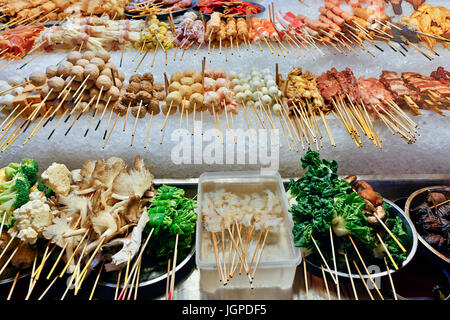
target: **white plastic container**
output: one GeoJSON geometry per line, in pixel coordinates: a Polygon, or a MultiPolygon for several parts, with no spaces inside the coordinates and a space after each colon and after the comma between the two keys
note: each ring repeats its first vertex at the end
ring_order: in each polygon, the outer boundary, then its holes
{"type": "MultiPolygon", "coordinates": [[[[288,211],[288,204],[281,178],[278,173],[271,175],[262,174],[258,171],[250,172],[223,172],[205,173],[200,176],[198,186],[198,217],[196,235],[196,263],[200,273],[200,286],[202,293],[206,294],[208,298],[219,299],[289,299],[292,294],[292,287],[297,266],[301,261],[300,250],[294,246],[292,231],[293,223],[292,218],[288,211]],[[243,194],[255,192],[261,192],[269,188],[279,199],[282,207],[283,221],[278,232],[269,232],[264,249],[251,286],[248,276],[244,270],[239,275],[239,267],[225,287],[219,280],[216,259],[211,238],[211,233],[206,231],[202,223],[202,212],[203,196],[205,192],[210,192],[222,189],[239,194],[243,194]]],[[[249,243],[246,258],[249,264],[252,257],[257,241],[252,239],[249,243]]],[[[216,239],[221,240],[221,232],[216,232],[216,239]]],[[[252,236],[253,239],[260,233],[255,231],[252,236]]],[[[226,258],[226,266],[228,269],[228,262],[226,258]]]]}

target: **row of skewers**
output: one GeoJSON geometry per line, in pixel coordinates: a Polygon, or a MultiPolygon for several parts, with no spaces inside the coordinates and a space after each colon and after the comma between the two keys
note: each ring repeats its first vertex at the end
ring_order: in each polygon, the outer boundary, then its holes
{"type": "Polygon", "coordinates": [[[319,76],[298,68],[291,71],[285,79],[276,71],[252,69],[249,74],[233,72],[227,73],[221,68],[213,69],[208,66],[204,57],[201,73],[191,69],[173,73],[169,79],[164,73],[164,84],[156,83],[152,73],[134,74],[125,85],[125,74],[111,62],[109,53],[102,51],[95,53],[88,50],[82,54],[74,50],[57,66],[48,66],[46,72],[35,72],[21,82],[14,79],[14,85],[1,83],[0,101],[3,105],[1,110],[6,117],[1,124],[0,148],[3,153],[34,124],[32,131],[23,144],[27,144],[37,132],[51,122],[55,123],[48,140],[61,125],[73,119],[65,134],[69,133],[82,116],[93,114],[83,136],[88,136],[91,129],[96,132],[104,119],[108,119],[103,138],[105,148],[119,117],[125,117],[124,132],[130,114],[135,117],[131,143],[133,145],[139,119],[149,114],[145,147],[148,145],[153,117],[162,112],[164,118],[161,130],[161,144],[169,117],[179,112],[179,129],[185,121],[187,130],[199,134],[204,132],[204,112],[208,110],[214,121],[217,135],[223,143],[223,136],[220,115],[225,114],[226,128],[232,132],[236,144],[238,137],[234,122],[241,109],[248,130],[264,129],[271,132],[278,128],[275,120],[277,116],[289,150],[299,151],[298,146],[320,149],[323,145],[324,130],[333,146],[335,142],[327,122],[327,116],[332,114],[344,127],[357,146],[362,147],[361,135],[366,135],[377,147],[382,148],[382,142],[375,128],[375,121],[380,120],[393,134],[397,133],[409,143],[415,142],[418,126],[405,111],[409,110],[414,115],[422,114],[420,109],[431,109],[445,117],[444,110],[449,108],[450,84],[448,71],[441,67],[428,76],[405,71],[400,77],[396,72],[384,71],[379,79],[361,77],[357,79],[350,68],[340,71],[333,68],[319,76]]]}
{"type": "Polygon", "coordinates": [[[164,185],[155,190],[150,167],[145,167],[144,160],[137,156],[133,167],[128,168],[123,160],[117,157],[87,161],[81,169],[69,171],[65,165],[55,162],[38,177],[38,164],[32,159],[23,159],[21,163],[12,163],[0,170],[0,200],[1,230],[0,274],[3,278],[14,277],[7,299],[14,298],[14,288],[20,275],[31,277],[25,300],[32,299],[33,295],[42,300],[58,279],[67,276],[66,288],[60,300],[66,299],[70,289],[76,296],[87,278],[97,270],[94,284],[90,291],[89,300],[93,299],[99,279],[106,278],[101,273],[117,271],[116,300],[137,299],[139,282],[148,276],[141,274],[141,269],[150,267],[158,269],[165,273],[166,264],[171,281],[168,287],[169,299],[173,299],[177,258],[181,261],[191,250],[196,221],[195,200],[186,198],[183,190],[164,185]],[[46,288],[37,297],[34,289],[40,279],[46,288]]]}
{"type": "Polygon", "coordinates": [[[410,49],[418,51],[430,60],[439,55],[434,49],[435,43],[439,41],[445,47],[450,40],[445,37],[448,31],[448,10],[442,7],[422,6],[417,10],[418,14],[404,19],[403,23],[392,23],[383,12],[376,12],[366,8],[355,8],[352,15],[331,2],[326,1],[320,9],[319,20],[313,20],[300,14],[275,12],[273,2],[269,7],[269,19],[250,18],[248,14],[246,18],[222,17],[221,12],[214,12],[207,22],[204,17],[193,12],[186,12],[181,18],[181,22],[176,26],[171,12],[168,17],[168,24],[159,21],[155,15],[149,15],[146,20],[111,20],[106,14],[101,17],[66,17],[59,19],[53,27],[45,28],[34,23],[18,24],[13,30],[6,24],[1,27],[0,57],[20,59],[30,52],[39,49],[52,50],[70,50],[74,48],[81,50],[98,50],[102,47],[108,50],[124,50],[131,47],[140,48],[140,53],[155,50],[160,46],[165,52],[172,48],[186,50],[195,44],[195,53],[203,46],[207,47],[212,59],[215,49],[221,54],[224,50],[227,59],[228,52],[241,56],[241,50],[254,51],[252,44],[262,50],[267,47],[271,54],[286,57],[291,51],[297,57],[310,55],[315,60],[317,54],[324,56],[324,48],[335,54],[354,54],[359,55],[362,51],[374,56],[373,49],[384,51],[379,45],[384,42],[390,49],[405,56],[410,49]],[[433,21],[437,26],[431,29],[431,24],[425,27],[423,21],[433,21]],[[428,51],[419,44],[420,39],[428,43],[428,51]]]}

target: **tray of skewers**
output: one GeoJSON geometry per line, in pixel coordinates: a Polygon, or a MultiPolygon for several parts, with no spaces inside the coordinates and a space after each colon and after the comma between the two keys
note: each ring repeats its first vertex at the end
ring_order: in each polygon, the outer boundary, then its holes
{"type": "Polygon", "coordinates": [[[290,210],[295,224],[293,230],[295,245],[300,248],[305,259],[317,272],[323,270],[328,271],[335,282],[339,278],[364,278],[369,279],[374,283],[373,279],[384,276],[389,276],[408,264],[412,259],[416,251],[418,241],[416,232],[413,224],[406,214],[392,202],[384,198],[379,194],[366,181],[358,181],[356,176],[351,175],[341,180],[337,174],[338,165],[336,161],[321,160],[319,153],[309,150],[301,160],[302,166],[306,171],[300,179],[290,181],[287,193],[289,198],[290,210]],[[369,267],[376,272],[369,272],[369,267]]]}
{"type": "Polygon", "coordinates": [[[164,18],[170,15],[174,16],[179,15],[184,13],[188,10],[196,7],[197,3],[196,1],[188,0],[133,0],[125,9],[125,16],[130,19],[144,19],[151,15],[155,15],[160,18],[164,18]]]}
{"type": "Polygon", "coordinates": [[[221,13],[224,17],[246,17],[247,11],[250,16],[261,13],[265,11],[265,7],[264,6],[254,2],[243,1],[237,0],[226,1],[220,0],[200,0],[196,7],[196,9],[200,11],[200,13],[208,17],[213,13],[217,12],[221,13]]]}

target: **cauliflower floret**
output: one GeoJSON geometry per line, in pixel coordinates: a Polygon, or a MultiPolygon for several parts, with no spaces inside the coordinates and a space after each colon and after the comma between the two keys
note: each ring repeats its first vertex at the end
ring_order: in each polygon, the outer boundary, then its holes
{"type": "Polygon", "coordinates": [[[58,195],[68,196],[70,189],[70,183],[71,173],[65,165],[61,164],[53,163],[46,171],[42,173],[41,177],[42,181],[58,195]]]}
{"type": "Polygon", "coordinates": [[[18,232],[17,237],[23,241],[30,244],[34,244],[47,226],[51,225],[53,221],[53,215],[48,204],[45,203],[46,199],[42,192],[35,190],[30,195],[30,201],[18,209],[14,210],[13,215],[16,220],[14,226],[7,231],[11,235],[18,232]]]}

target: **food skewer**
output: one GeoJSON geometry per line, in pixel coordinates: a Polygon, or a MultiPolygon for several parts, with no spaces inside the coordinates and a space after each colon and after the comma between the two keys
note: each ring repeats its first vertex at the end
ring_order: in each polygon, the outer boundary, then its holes
{"type": "Polygon", "coordinates": [[[397,294],[395,288],[391,274],[389,266],[388,266],[386,258],[384,256],[384,261],[388,275],[391,285],[395,301],[396,300],[398,300],[397,294]]]}

